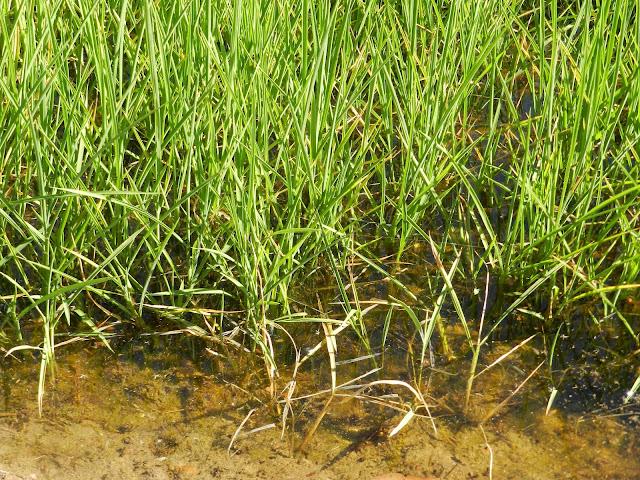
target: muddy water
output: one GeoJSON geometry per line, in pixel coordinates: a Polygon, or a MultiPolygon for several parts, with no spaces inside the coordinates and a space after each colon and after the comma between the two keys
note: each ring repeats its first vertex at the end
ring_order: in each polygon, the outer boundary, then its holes
{"type": "MultiPolygon", "coordinates": [[[[0,479],[236,479],[259,478],[364,479],[392,473],[439,479],[640,479],[638,428],[627,410],[624,423],[615,415],[619,410],[570,413],[555,409],[545,416],[546,397],[539,394],[541,385],[532,380],[483,426],[478,421],[503,401],[531,371],[531,358],[537,352],[524,349],[508,363],[482,376],[475,385],[471,413],[461,416],[465,362],[456,360],[428,369],[423,386],[433,419],[418,415],[392,439],[387,436],[405,414],[390,407],[411,405],[412,399],[406,389],[384,386],[359,391],[360,399],[349,398],[349,389],[333,400],[316,433],[301,452],[296,450],[326,404],[327,394],[291,401],[294,416],[288,414],[285,435],[281,431],[282,410],[275,409],[264,373],[264,363],[248,355],[211,355],[200,345],[165,337],[141,337],[136,340],[115,342],[115,354],[100,345],[73,346],[59,352],[54,383],[47,386],[42,418],[38,416],[36,401],[37,371],[35,360],[2,361],[2,396],[0,400],[0,479]]],[[[330,376],[322,365],[308,365],[298,372],[294,398],[326,389],[330,376]]],[[[371,369],[368,361],[339,365],[338,384],[371,369]]],[[[407,363],[391,361],[376,378],[402,378],[407,363]]],[[[283,370],[276,393],[280,401],[289,378],[283,370]]],[[[504,353],[507,345],[491,349],[494,357],[504,353]]],[[[357,356],[355,348],[344,356],[357,356]]]]}

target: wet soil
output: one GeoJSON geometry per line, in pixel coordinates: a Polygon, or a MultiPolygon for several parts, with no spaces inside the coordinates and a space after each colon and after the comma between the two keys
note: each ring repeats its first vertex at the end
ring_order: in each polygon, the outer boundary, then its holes
{"type": "MultiPolygon", "coordinates": [[[[235,361],[203,353],[185,355],[160,344],[152,351],[133,345],[124,353],[113,353],[98,344],[59,352],[54,382],[47,385],[42,416],[37,413],[38,370],[32,362],[4,361],[1,367],[3,394],[0,404],[0,479],[245,479],[249,478],[370,479],[383,475],[393,479],[403,475],[441,479],[640,479],[640,444],[637,427],[619,422],[614,415],[575,415],[553,410],[546,416],[544,405],[536,400],[515,399],[502,412],[483,425],[476,420],[503,399],[517,379],[519,367],[497,369],[474,389],[474,410],[466,417],[459,414],[459,396],[447,396],[429,397],[434,418],[416,417],[392,439],[387,435],[404,417],[384,400],[391,391],[371,391],[364,401],[345,397],[336,398],[304,452],[295,451],[325,404],[326,394],[292,402],[295,419],[289,414],[283,436],[281,411],[276,411],[259,361],[235,361]]],[[[320,391],[318,375],[308,371],[299,373],[297,395],[320,391]]],[[[445,377],[456,374],[454,363],[445,377]]]]}

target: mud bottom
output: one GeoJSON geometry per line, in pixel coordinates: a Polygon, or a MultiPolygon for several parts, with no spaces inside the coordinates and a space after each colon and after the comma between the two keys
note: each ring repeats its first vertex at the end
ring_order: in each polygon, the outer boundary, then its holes
{"type": "Polygon", "coordinates": [[[399,422],[403,415],[388,408],[364,406],[352,399],[329,411],[303,456],[290,454],[312,422],[318,408],[310,401],[298,413],[293,434],[290,424],[282,439],[278,415],[268,401],[268,389],[254,380],[259,377],[246,368],[243,377],[202,372],[190,361],[155,363],[149,357],[140,361],[118,360],[103,350],[92,348],[63,355],[58,362],[55,386],[48,387],[42,418],[38,416],[36,401],[37,371],[32,365],[14,365],[2,371],[6,391],[0,414],[0,479],[251,479],[358,479],[418,477],[455,480],[476,478],[523,479],[640,479],[639,446],[635,430],[610,418],[579,419],[555,413],[545,417],[543,409],[516,409],[481,427],[450,415],[435,418],[436,434],[429,419],[417,418],[391,440],[381,433],[399,422]],[[236,436],[238,427],[253,409],[253,413],[236,436]]]}

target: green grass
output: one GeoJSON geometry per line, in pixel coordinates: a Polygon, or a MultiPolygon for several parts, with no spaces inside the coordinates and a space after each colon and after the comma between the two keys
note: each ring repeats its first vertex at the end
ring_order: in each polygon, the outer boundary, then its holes
{"type": "Polygon", "coordinates": [[[247,334],[246,345],[261,352],[272,375],[277,367],[271,340],[287,322],[311,320],[292,312],[290,293],[317,268],[330,273],[350,324],[368,349],[368,336],[350,265],[355,259],[391,278],[375,247],[376,240],[394,238],[399,261],[414,241],[433,242],[444,263],[430,279],[431,296],[416,299],[407,293],[397,309],[413,319],[426,351],[445,301],[454,304],[475,358],[496,327],[518,307],[539,308],[540,324],[553,336],[561,324],[561,312],[584,300],[596,300],[609,318],[638,340],[633,321],[621,308],[626,297],[637,295],[640,272],[640,3],[636,1],[565,2],[484,0],[475,2],[338,0],[334,1],[218,1],[82,0],[76,1],[0,1],[0,268],[1,327],[6,347],[28,344],[42,352],[42,379],[64,334],[106,336],[119,321],[143,328],[198,327],[218,336],[236,326],[247,334]],[[461,306],[454,287],[463,280],[483,291],[486,272],[512,295],[503,312],[485,321],[482,332],[461,306]],[[426,322],[416,316],[420,305],[428,309],[426,322]],[[41,336],[21,337],[41,326],[41,336]]]}

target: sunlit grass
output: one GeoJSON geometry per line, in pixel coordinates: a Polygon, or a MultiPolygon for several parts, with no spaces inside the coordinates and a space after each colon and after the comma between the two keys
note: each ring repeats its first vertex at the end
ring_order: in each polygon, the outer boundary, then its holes
{"type": "Polygon", "coordinates": [[[395,258],[401,259],[412,241],[432,242],[443,262],[432,278],[429,298],[410,298],[398,310],[415,324],[426,351],[445,300],[455,305],[475,359],[495,328],[520,306],[539,309],[540,322],[552,337],[561,326],[561,311],[587,298],[598,300],[606,316],[637,338],[634,322],[620,308],[627,296],[637,295],[640,272],[640,161],[640,22],[637,3],[512,1],[442,2],[343,0],[332,2],[200,2],[3,0],[0,19],[0,266],[1,326],[9,345],[30,344],[42,354],[42,380],[62,334],[89,333],[104,339],[116,322],[162,330],[164,321],[221,335],[237,327],[247,334],[246,345],[263,353],[271,376],[278,370],[271,339],[276,323],[305,320],[291,311],[290,288],[305,282],[315,267],[329,271],[349,324],[369,350],[368,337],[351,267],[354,258],[388,278],[394,274],[375,253],[375,239],[396,239],[395,258]],[[482,332],[457,301],[455,282],[463,279],[483,291],[486,275],[511,289],[504,311],[485,321],[482,332]],[[21,336],[35,324],[43,332],[28,343],[21,336]],[[429,310],[425,321],[412,310],[420,306],[429,310]]]}

